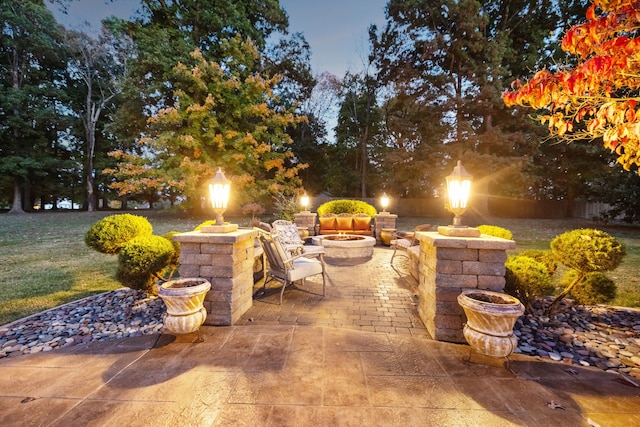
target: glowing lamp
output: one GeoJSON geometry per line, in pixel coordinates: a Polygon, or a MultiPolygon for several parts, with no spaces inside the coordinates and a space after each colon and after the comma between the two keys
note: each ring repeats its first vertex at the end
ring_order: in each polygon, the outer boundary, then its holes
{"type": "Polygon", "coordinates": [[[300,198],[300,203],[303,209],[303,212],[307,213],[309,210],[310,201],[309,197],[305,191],[301,197],[300,198]]]}
{"type": "Polygon", "coordinates": [[[387,192],[383,192],[383,194],[380,199],[380,203],[382,207],[383,210],[382,213],[388,213],[387,210],[386,210],[389,205],[389,198],[386,193],[387,192]]]}
{"type": "Polygon", "coordinates": [[[238,229],[238,224],[225,224],[223,214],[226,210],[230,193],[231,181],[226,178],[220,166],[209,184],[209,193],[213,211],[216,216],[215,221],[215,225],[201,227],[201,232],[212,233],[224,233],[234,231],[238,229]]]}
{"type": "Polygon", "coordinates": [[[462,216],[467,209],[471,190],[471,184],[473,177],[465,169],[459,160],[451,175],[446,177],[447,194],[446,205],[447,210],[454,214],[453,224],[447,227],[439,227],[438,232],[443,235],[465,237],[477,237],[481,234],[477,229],[468,227],[462,224],[462,216]]]}

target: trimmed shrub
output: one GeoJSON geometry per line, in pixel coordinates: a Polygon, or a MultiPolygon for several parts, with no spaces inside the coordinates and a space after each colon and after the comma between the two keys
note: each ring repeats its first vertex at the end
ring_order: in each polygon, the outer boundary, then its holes
{"type": "Polygon", "coordinates": [[[622,244],[613,237],[604,231],[593,229],[578,229],[566,232],[554,238],[551,242],[551,249],[555,258],[561,263],[570,268],[582,272],[588,272],[605,271],[615,269],[621,262],[625,254],[625,250],[622,244]]]}
{"type": "Polygon", "coordinates": [[[375,207],[363,201],[357,200],[340,199],[327,202],[319,206],[317,210],[318,215],[321,216],[330,213],[337,214],[346,213],[350,214],[365,213],[372,217],[378,213],[375,207]]]}
{"type": "Polygon", "coordinates": [[[133,238],[140,236],[148,236],[152,235],[152,226],[146,218],[140,216],[129,214],[116,214],[104,218],[93,224],[85,236],[85,242],[87,246],[99,252],[107,254],[117,254],[125,244],[133,238]]]}
{"type": "Polygon", "coordinates": [[[517,255],[513,256],[509,256],[505,264],[506,271],[505,276],[505,292],[519,299],[529,311],[531,309],[531,305],[535,299],[543,297],[552,294],[554,289],[550,275],[545,265],[534,259],[526,256],[517,255]]]}
{"type": "Polygon", "coordinates": [[[172,245],[174,249],[174,253],[172,257],[168,262],[167,268],[169,271],[167,275],[166,280],[168,280],[172,278],[175,271],[179,264],[180,254],[180,243],[173,240],[173,236],[180,233],[176,231],[171,231],[161,236],[168,240],[172,245]]]}
{"type": "Polygon", "coordinates": [[[207,220],[197,225],[194,229],[194,231],[198,231],[201,230],[202,227],[216,225],[216,220],[207,220]]]}
{"type": "Polygon", "coordinates": [[[518,254],[520,256],[524,256],[532,258],[541,263],[547,268],[549,274],[553,275],[557,270],[557,263],[555,259],[551,250],[538,250],[532,249],[523,251],[518,254]]]}
{"type": "Polygon", "coordinates": [[[481,225],[476,228],[483,234],[504,239],[511,240],[513,236],[511,231],[504,228],[498,226],[486,225],[481,225]]]}
{"type": "Polygon", "coordinates": [[[116,276],[124,285],[130,288],[144,291],[150,294],[156,294],[154,283],[160,279],[162,274],[167,267],[170,261],[174,256],[175,252],[173,244],[165,237],[153,236],[148,236],[136,237],[128,241],[122,248],[118,256],[118,268],[116,276]]]}
{"type": "MultiPolygon", "coordinates": [[[[614,281],[609,278],[602,272],[592,272],[585,275],[571,290],[569,294],[575,302],[581,305],[593,305],[606,303],[614,299],[616,295],[616,286],[614,281]]],[[[566,287],[576,279],[578,273],[573,269],[562,278],[561,284],[566,287]]]]}
{"type": "Polygon", "coordinates": [[[551,241],[551,249],[555,259],[576,272],[575,278],[571,281],[566,279],[564,288],[547,309],[547,314],[552,314],[557,308],[561,300],[569,294],[573,289],[588,273],[601,272],[615,269],[621,262],[625,254],[624,246],[613,237],[604,231],[593,229],[576,229],[557,236],[551,241]]]}

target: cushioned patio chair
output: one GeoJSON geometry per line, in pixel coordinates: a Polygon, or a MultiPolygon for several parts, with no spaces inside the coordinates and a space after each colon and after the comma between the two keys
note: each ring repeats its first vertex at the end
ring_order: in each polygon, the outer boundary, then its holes
{"type": "Polygon", "coordinates": [[[407,256],[406,250],[411,247],[420,244],[416,238],[416,232],[421,231],[427,231],[431,228],[431,224],[423,224],[415,227],[414,232],[397,232],[394,238],[390,242],[390,247],[394,250],[391,258],[390,262],[392,262],[397,253],[398,249],[406,251],[400,255],[407,256]]]}
{"type": "Polygon", "coordinates": [[[272,223],[272,232],[277,235],[287,251],[289,251],[291,256],[298,255],[304,253],[311,253],[324,252],[324,248],[322,246],[314,245],[305,245],[305,241],[300,238],[296,224],[286,220],[277,220],[272,223]]]}
{"type": "Polygon", "coordinates": [[[324,260],[324,251],[291,256],[282,243],[278,235],[265,232],[256,228],[260,242],[262,246],[268,262],[268,267],[263,285],[264,289],[269,281],[274,280],[280,281],[283,285],[280,294],[280,304],[282,304],[283,293],[287,285],[299,281],[304,285],[306,277],[322,274],[322,296],[325,296],[326,286],[326,270],[324,260]]]}

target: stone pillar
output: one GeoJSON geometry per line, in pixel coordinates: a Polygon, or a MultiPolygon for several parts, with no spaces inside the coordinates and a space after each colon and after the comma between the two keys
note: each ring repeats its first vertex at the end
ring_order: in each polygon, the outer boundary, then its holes
{"type": "Polygon", "coordinates": [[[381,245],[382,241],[380,237],[380,233],[383,228],[387,228],[396,229],[396,221],[399,215],[387,213],[381,213],[376,215],[375,216],[375,230],[376,244],[381,245]]]}
{"type": "Polygon", "coordinates": [[[505,262],[507,258],[506,250],[515,249],[515,241],[484,235],[474,238],[444,236],[436,232],[418,232],[416,235],[420,243],[419,274],[418,292],[419,296],[418,309],[419,316],[433,339],[443,341],[466,343],[463,333],[463,326],[466,321],[464,312],[457,302],[457,297],[463,289],[473,288],[503,292],[505,284],[505,262]]]}
{"type": "Polygon", "coordinates": [[[316,233],[315,227],[316,221],[317,213],[313,213],[308,211],[304,211],[299,213],[294,214],[294,221],[297,227],[307,227],[309,231],[309,236],[314,236],[316,233]]]}
{"type": "Polygon", "coordinates": [[[180,243],[180,262],[179,271],[180,277],[201,277],[206,279],[213,285],[205,297],[204,306],[208,312],[204,325],[232,325],[252,306],[253,288],[254,240],[257,234],[254,230],[241,230],[225,233],[204,233],[197,231],[178,234],[173,237],[175,241],[180,243]]]}

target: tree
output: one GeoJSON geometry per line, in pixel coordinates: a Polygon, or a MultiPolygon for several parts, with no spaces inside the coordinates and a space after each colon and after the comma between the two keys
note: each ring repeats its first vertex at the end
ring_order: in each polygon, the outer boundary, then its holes
{"type": "Polygon", "coordinates": [[[87,210],[93,212],[96,208],[95,185],[95,171],[96,143],[99,119],[106,108],[114,107],[115,98],[121,93],[121,81],[124,77],[126,72],[126,65],[131,47],[131,42],[121,35],[119,39],[103,25],[102,31],[95,39],[85,33],[73,31],[67,33],[66,41],[71,51],[71,59],[69,65],[71,78],[81,82],[83,98],[75,108],[76,113],[81,117],[84,130],[85,149],[84,154],[84,177],[86,193],[85,197],[87,210]]]}
{"type": "Polygon", "coordinates": [[[640,38],[637,33],[640,22],[640,8],[635,0],[594,0],[586,14],[587,22],[569,28],[562,40],[562,50],[575,57],[575,65],[566,65],[554,73],[547,69],[540,70],[526,83],[514,82],[513,89],[505,92],[502,97],[507,106],[521,105],[544,111],[535,116],[540,122],[547,125],[551,135],[567,141],[602,140],[603,145],[618,155],[617,160],[627,171],[633,166],[640,167],[640,115],[638,111],[640,80],[638,65],[640,58],[640,38]]]}
{"type": "MultiPolygon", "coordinates": [[[[237,194],[243,194],[244,202],[261,199],[277,193],[286,193],[300,184],[297,173],[307,165],[286,163],[294,154],[284,149],[292,140],[286,133],[286,129],[305,119],[280,104],[272,92],[280,77],[265,78],[254,71],[261,58],[254,44],[237,36],[230,40],[222,40],[224,62],[207,61],[198,49],[191,53],[195,64],[192,68],[180,63],[176,68],[174,106],[163,108],[150,118],[149,134],[139,141],[151,150],[157,169],[151,176],[149,167],[132,168],[133,176],[129,176],[130,186],[141,185],[140,179],[150,178],[147,186],[161,183],[172,183],[186,195],[193,207],[197,208],[204,181],[212,177],[217,167],[222,167],[226,174],[238,185],[237,194]]],[[[118,172],[123,173],[128,162],[120,165],[118,172]]]]}
{"type": "Polygon", "coordinates": [[[1,31],[0,39],[0,174],[10,177],[14,188],[11,213],[23,213],[23,195],[28,203],[33,202],[30,193],[33,183],[38,177],[56,170],[57,151],[61,148],[56,142],[59,125],[56,119],[61,109],[60,99],[64,98],[60,84],[65,70],[65,55],[60,30],[52,15],[41,0],[25,0],[17,2],[0,2],[1,31]]]}

